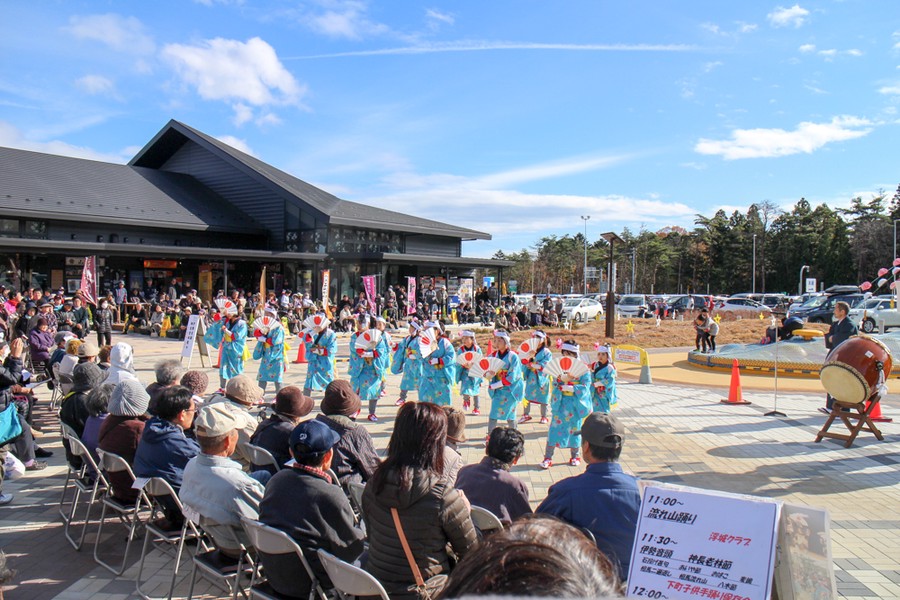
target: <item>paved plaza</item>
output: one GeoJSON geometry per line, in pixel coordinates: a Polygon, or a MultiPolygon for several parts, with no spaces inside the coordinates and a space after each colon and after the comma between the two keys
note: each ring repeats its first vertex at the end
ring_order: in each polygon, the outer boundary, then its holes
{"type": "MultiPolygon", "coordinates": [[[[764,416],[773,406],[773,393],[756,390],[743,394],[752,405],[732,406],[719,403],[729,391],[724,387],[692,387],[670,384],[642,385],[626,379],[620,387],[619,417],[629,430],[621,463],[627,470],[645,479],[768,497],[792,503],[827,508],[832,517],[832,548],[841,598],[900,598],[900,484],[900,424],[883,424],[885,442],[863,433],[850,450],[831,440],[816,444],[813,440],[825,417],[815,410],[824,403],[821,394],[779,393],[777,408],[788,415],[784,419],[764,416]]],[[[57,505],[66,470],[55,418],[45,410],[39,416],[45,432],[39,443],[55,452],[47,469],[5,484],[4,490],[15,494],[14,503],[0,508],[0,546],[10,557],[11,566],[20,573],[5,591],[6,599],[121,600],[133,597],[139,545],[132,555],[135,563],[118,579],[95,563],[91,554],[93,536],[79,553],[65,541],[57,505]]],[[[543,472],[540,468],[547,428],[534,421],[521,427],[527,438],[526,457],[512,471],[527,481],[534,506],[546,496],[549,486],[584,469],[560,465],[543,472]]],[[[153,381],[153,363],[163,357],[178,356],[181,346],[176,341],[115,334],[113,342],[125,340],[134,345],[139,378],[145,383],[153,381]]],[[[386,446],[393,424],[399,377],[391,375],[377,425],[366,422],[380,451],[386,446]]],[[[487,423],[486,411],[479,417],[468,416],[467,441],[461,448],[468,463],[480,460],[487,423]]],[[[166,583],[170,566],[166,557],[153,554],[147,565],[154,577],[149,588],[166,583]]],[[[286,383],[303,384],[305,365],[290,365],[286,383]]],[[[891,394],[884,405],[886,414],[900,418],[899,396],[891,394]]],[[[196,589],[212,598],[221,593],[201,582],[196,589]]],[[[179,584],[176,593],[186,597],[187,581],[179,584]]],[[[246,371],[254,375],[258,363],[249,360],[246,371]]],[[[215,370],[208,369],[212,386],[218,379],[215,370]]],[[[340,374],[346,378],[347,362],[339,363],[340,374]]],[[[347,335],[340,337],[345,356],[347,335]]],[[[200,367],[195,353],[192,367],[200,367]]],[[[41,399],[50,398],[44,388],[41,399]]],[[[485,393],[482,408],[489,404],[485,393]]]]}

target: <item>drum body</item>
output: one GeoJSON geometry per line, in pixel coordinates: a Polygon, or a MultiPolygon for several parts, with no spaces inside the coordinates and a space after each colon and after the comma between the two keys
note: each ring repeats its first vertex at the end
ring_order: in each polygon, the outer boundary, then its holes
{"type": "Polygon", "coordinates": [[[891,374],[892,360],[889,349],[881,342],[869,336],[860,335],[856,337],[852,337],[835,347],[827,356],[820,373],[820,379],[823,386],[830,395],[841,402],[858,403],[868,400],[875,392],[877,388],[891,374]]]}

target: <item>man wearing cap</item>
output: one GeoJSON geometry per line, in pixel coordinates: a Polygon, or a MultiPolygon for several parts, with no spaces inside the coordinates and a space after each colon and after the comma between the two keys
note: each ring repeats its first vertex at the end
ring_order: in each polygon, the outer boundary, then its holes
{"type": "Polygon", "coordinates": [[[624,442],[625,429],[613,415],[595,412],[586,417],[581,429],[582,449],[587,466],[583,474],[565,479],[551,486],[547,497],[535,512],[553,515],[575,526],[590,530],[596,540],[598,546],[617,567],[619,576],[623,581],[627,577],[640,505],[640,495],[636,478],[624,473],[618,462],[624,442]]]}
{"type": "Polygon", "coordinates": [[[58,325],[58,320],[53,308],[52,304],[49,300],[41,299],[37,305],[37,313],[30,318],[27,327],[26,334],[30,332],[37,327],[38,319],[43,319],[47,325],[47,331],[52,334],[56,333],[58,325]]]}
{"type": "MultiPolygon", "coordinates": [[[[312,411],[314,404],[312,398],[303,394],[300,388],[293,386],[286,386],[277,392],[274,405],[274,414],[260,423],[250,439],[250,443],[269,451],[282,469],[291,458],[289,447],[289,440],[292,432],[297,424],[312,411]]],[[[268,465],[264,466],[252,464],[251,471],[266,470],[273,474],[277,471],[274,466],[268,465]]]]}
{"type": "MultiPolygon", "coordinates": [[[[355,526],[354,514],[347,496],[327,472],[331,466],[335,446],[341,437],[321,421],[312,420],[298,424],[290,436],[290,448],[296,463],[273,476],[266,488],[259,512],[259,519],[262,523],[285,532],[299,544],[323,588],[328,589],[333,587],[318,559],[316,552],[319,548],[351,564],[364,550],[364,533],[355,526]]],[[[278,593],[294,597],[308,597],[310,590],[310,582],[297,560],[260,553],[269,583],[278,593]]]]}
{"type": "Polygon", "coordinates": [[[371,435],[366,428],[357,423],[355,418],[361,408],[361,400],[347,380],[335,380],[330,383],[326,389],[321,405],[321,414],[315,418],[337,433],[341,437],[333,449],[332,469],[338,477],[341,484],[345,485],[350,482],[365,483],[373,476],[380,463],[371,435]]]}
{"type": "MultiPolygon", "coordinates": [[[[216,394],[210,399],[210,404],[222,404],[233,413],[237,424],[235,428],[239,434],[239,443],[249,443],[251,437],[256,430],[259,421],[248,410],[257,406],[262,397],[263,392],[255,382],[246,374],[240,374],[228,380],[225,390],[225,395],[216,394]]],[[[249,463],[249,458],[239,451],[236,459],[249,463]]]]}
{"type": "Polygon", "coordinates": [[[218,549],[227,556],[237,559],[241,550],[238,542],[247,542],[240,520],[242,516],[255,520],[258,516],[259,505],[265,491],[263,485],[243,471],[240,463],[230,459],[238,444],[240,423],[233,410],[223,402],[203,406],[198,412],[194,422],[196,437],[201,453],[190,460],[185,467],[179,497],[186,510],[198,514],[212,522],[203,528],[213,537],[218,549]]]}

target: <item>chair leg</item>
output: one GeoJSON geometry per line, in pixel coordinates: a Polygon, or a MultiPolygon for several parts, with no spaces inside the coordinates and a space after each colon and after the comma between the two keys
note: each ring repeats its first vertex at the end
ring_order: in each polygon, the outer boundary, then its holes
{"type": "Polygon", "coordinates": [[[69,490],[70,483],[72,480],[72,472],[71,468],[68,468],[66,477],[58,505],[58,511],[63,520],[67,525],[69,517],[68,512],[64,507],[68,506],[70,503],[65,502],[66,496],[69,490]]]}
{"type": "Polygon", "coordinates": [[[70,529],[73,522],[77,522],[75,517],[79,501],[83,493],[80,487],[76,486],[76,492],[73,499],[71,511],[68,519],[65,524],[64,532],[65,536],[70,543],[76,550],[80,550],[84,543],[87,529],[90,523],[90,515],[97,496],[98,484],[96,481],[87,504],[85,516],[81,526],[82,530],[77,542],[70,533],[70,529]]]}
{"type": "Polygon", "coordinates": [[[106,562],[99,557],[99,547],[102,536],[102,529],[105,522],[106,512],[109,505],[104,501],[94,546],[94,558],[96,562],[117,576],[121,575],[126,570],[128,555],[136,533],[137,528],[141,521],[139,514],[142,502],[139,495],[134,508],[133,512],[124,516],[120,513],[116,515],[120,520],[122,524],[128,526],[128,534],[125,548],[120,566],[116,567],[106,562]]]}

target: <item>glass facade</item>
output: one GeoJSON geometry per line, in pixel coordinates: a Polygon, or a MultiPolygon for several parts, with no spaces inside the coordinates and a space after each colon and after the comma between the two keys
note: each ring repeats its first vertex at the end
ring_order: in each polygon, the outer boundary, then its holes
{"type": "Polygon", "coordinates": [[[327,252],[332,253],[356,253],[361,254],[372,253],[404,253],[403,235],[386,231],[370,231],[349,227],[331,227],[330,232],[327,252]]]}
{"type": "Polygon", "coordinates": [[[322,253],[326,252],[328,232],[327,223],[302,210],[296,205],[286,202],[285,207],[285,250],[291,252],[301,252],[322,253]]]}

